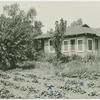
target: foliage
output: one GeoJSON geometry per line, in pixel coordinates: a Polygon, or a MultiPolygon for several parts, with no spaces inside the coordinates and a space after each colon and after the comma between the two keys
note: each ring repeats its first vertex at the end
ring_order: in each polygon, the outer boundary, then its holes
{"type": "Polygon", "coordinates": [[[43,51],[39,50],[38,52],[34,53],[34,60],[37,61],[44,61],[45,59],[45,55],[43,51]]]}
{"type": "Polygon", "coordinates": [[[91,62],[91,63],[97,60],[98,56],[97,58],[96,56],[92,54],[90,54],[86,55],[83,59],[83,62],[87,63],[85,62],[91,62]]]}
{"type": "Polygon", "coordinates": [[[33,61],[24,61],[23,63],[19,64],[18,63],[18,68],[27,69],[35,68],[36,67],[36,63],[33,61]]]}
{"type": "Polygon", "coordinates": [[[52,63],[56,62],[56,56],[54,55],[46,55],[46,61],[50,63],[52,63]]]}
{"type": "Polygon", "coordinates": [[[68,63],[70,60],[70,56],[64,55],[63,55],[60,57],[61,63],[68,63]]]}
{"type": "Polygon", "coordinates": [[[75,55],[70,55],[70,56],[62,54],[59,60],[57,61],[56,58],[57,60],[56,55],[45,55],[44,57],[42,56],[45,62],[46,61],[50,63],[56,64],[58,62],[58,64],[67,63],[68,63],[75,60],[78,61],[83,61],[81,56],[75,55]]]}
{"type": "Polygon", "coordinates": [[[64,36],[64,34],[66,31],[66,23],[67,25],[66,20],[65,22],[62,18],[60,21],[60,24],[57,20],[55,23],[55,30],[53,39],[53,43],[55,50],[57,58],[58,61],[61,55],[61,47],[64,36]]]}
{"type": "Polygon", "coordinates": [[[54,30],[52,28],[48,31],[46,32],[49,34],[54,34],[54,30]]]}
{"type": "Polygon", "coordinates": [[[34,27],[37,34],[35,35],[41,35],[42,34],[42,30],[40,29],[44,26],[43,25],[41,21],[35,21],[34,23],[34,27]]]}
{"type": "Polygon", "coordinates": [[[71,26],[76,26],[83,25],[82,19],[80,17],[77,21],[73,21],[70,25],[71,26]]]}
{"type": "MultiPolygon", "coordinates": [[[[32,26],[34,19],[35,15],[36,17],[36,12],[34,8],[30,9],[26,14],[23,10],[20,9],[18,4],[11,4],[13,5],[8,5],[4,6],[4,9],[3,9],[5,13],[3,13],[0,17],[0,59],[1,67],[2,69],[13,68],[16,66],[16,63],[21,61],[28,60],[28,59],[33,57],[35,55],[32,55],[35,51],[33,47],[33,38],[35,34],[37,34],[35,30],[36,26],[34,28],[33,25],[32,26]]],[[[38,29],[41,27],[39,25],[39,28],[37,24],[38,29]]],[[[38,30],[36,31],[38,32],[38,30]]]]}
{"type": "Polygon", "coordinates": [[[17,14],[18,12],[19,14],[19,6],[16,2],[15,4],[9,6],[9,5],[4,6],[3,8],[4,12],[6,12],[7,15],[11,17],[15,17],[17,14]]]}
{"type": "Polygon", "coordinates": [[[100,62],[100,58],[95,56],[96,55],[88,54],[87,56],[83,57],[77,56],[79,55],[65,56],[65,55],[61,57],[60,62],[60,63],[61,64],[57,65],[57,69],[55,74],[58,76],[73,78],[86,78],[92,80],[92,79],[95,80],[99,78],[100,76],[100,66],[99,68],[100,62]]]}
{"type": "Polygon", "coordinates": [[[70,55],[62,55],[60,59],[61,61],[61,63],[67,63],[71,61],[78,60],[76,61],[81,61],[82,59],[82,57],[74,54],[72,55],[68,56],[70,55]]]}
{"type": "MultiPolygon", "coordinates": [[[[33,36],[37,36],[42,34],[42,30],[40,29],[44,26],[43,25],[41,21],[35,21],[34,24],[35,31],[35,35],[33,36]]],[[[34,46],[35,49],[38,54],[38,51],[40,55],[42,45],[41,42],[41,40],[34,40],[34,42],[32,46],[34,46]]],[[[34,57],[33,56],[33,58],[34,58],[34,57]]]]}
{"type": "Polygon", "coordinates": [[[7,99],[14,98],[14,96],[11,92],[10,94],[10,91],[5,88],[2,88],[0,91],[0,98],[6,98],[7,99]]]}
{"type": "Polygon", "coordinates": [[[60,65],[62,69],[62,71],[60,68],[60,73],[62,74],[59,74],[63,77],[78,78],[86,78],[91,80],[94,79],[98,79],[100,75],[100,71],[99,64],[100,64],[98,60],[98,62],[94,62],[94,64],[87,62],[88,63],[84,63],[81,61],[76,60],[72,61],[68,63],[60,65]]]}
{"type": "Polygon", "coordinates": [[[99,77],[100,79],[100,69],[99,64],[100,66],[100,60],[99,60],[97,65],[97,61],[95,64],[95,65],[88,63],[86,64],[75,60],[67,63],[59,64],[64,68],[59,70],[59,66],[56,68],[52,68],[55,67],[51,64],[47,62],[37,62],[39,67],[37,69],[37,64],[35,69],[24,70],[20,69],[20,71],[18,68],[13,70],[5,71],[0,71],[1,80],[0,81],[0,98],[3,99],[7,99],[11,98],[12,99],[16,98],[16,99],[20,98],[24,99],[24,98],[28,99],[30,98],[34,99],[39,98],[48,99],[53,98],[63,98],[63,99],[80,97],[80,96],[84,98],[99,98],[99,94],[100,82],[99,77]],[[60,71],[57,73],[63,76],[58,76],[55,72],[56,70],[58,70],[60,71]],[[98,65],[98,67],[96,66],[98,65]],[[24,92],[24,96],[23,94],[24,92]]]}

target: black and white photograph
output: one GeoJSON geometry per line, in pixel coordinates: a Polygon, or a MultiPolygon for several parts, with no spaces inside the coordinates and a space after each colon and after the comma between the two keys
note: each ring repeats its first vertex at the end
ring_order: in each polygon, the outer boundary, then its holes
{"type": "Polygon", "coordinates": [[[100,99],[100,1],[76,1],[50,0],[47,1],[45,0],[38,1],[34,0],[24,0],[0,0],[0,99],[100,99]]]}

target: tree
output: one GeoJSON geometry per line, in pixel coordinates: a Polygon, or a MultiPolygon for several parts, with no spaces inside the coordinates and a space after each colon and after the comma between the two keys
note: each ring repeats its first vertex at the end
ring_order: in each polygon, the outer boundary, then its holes
{"type": "Polygon", "coordinates": [[[3,10],[5,13],[6,14],[11,17],[15,17],[17,14],[19,10],[19,5],[16,3],[9,6],[9,5],[4,6],[3,9],[3,10]]]}
{"type": "Polygon", "coordinates": [[[34,8],[30,8],[30,9],[27,14],[27,18],[32,22],[33,22],[33,20],[36,15],[37,14],[35,9],[34,8]]]}
{"type": "Polygon", "coordinates": [[[44,26],[43,25],[41,21],[35,21],[34,23],[34,27],[37,34],[35,35],[41,35],[42,34],[42,30],[40,29],[44,26]]]}
{"type": "Polygon", "coordinates": [[[73,21],[70,25],[71,26],[76,26],[83,25],[82,19],[80,17],[77,21],[73,21]]]}
{"type": "Polygon", "coordinates": [[[55,23],[55,30],[53,39],[53,43],[55,50],[57,58],[57,60],[59,60],[61,56],[61,48],[62,42],[64,38],[64,34],[66,31],[66,29],[67,21],[66,21],[61,18],[60,20],[60,24],[57,20],[55,23]]]}
{"type": "Polygon", "coordinates": [[[5,14],[4,12],[0,17],[0,62],[2,66],[6,68],[9,67],[7,68],[15,67],[17,62],[21,61],[26,60],[33,54],[29,54],[32,53],[33,36],[38,33],[33,33],[35,29],[32,24],[33,24],[34,18],[36,15],[36,11],[31,9],[26,13],[22,10],[20,9],[18,4],[11,4],[13,5],[8,5],[4,6],[4,10],[5,14]],[[30,50],[30,52],[29,53],[29,48],[30,50]]]}
{"type": "Polygon", "coordinates": [[[52,28],[48,31],[47,32],[48,34],[52,34],[53,35],[54,34],[54,30],[52,28]]]}
{"type": "Polygon", "coordinates": [[[77,25],[83,25],[82,19],[80,17],[77,21],[77,25]]]}

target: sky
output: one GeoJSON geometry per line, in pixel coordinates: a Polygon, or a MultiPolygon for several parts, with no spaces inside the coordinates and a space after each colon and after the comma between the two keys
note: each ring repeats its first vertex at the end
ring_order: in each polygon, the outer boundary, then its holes
{"type": "Polygon", "coordinates": [[[60,18],[63,18],[65,20],[67,20],[67,24],[70,25],[70,23],[78,19],[79,18],[81,18],[82,19],[84,24],[87,24],[92,27],[96,28],[100,28],[100,1],[90,1],[86,2],[82,1],[0,1],[0,13],[2,13],[2,10],[3,6],[15,3],[17,2],[20,6],[20,8],[26,11],[30,9],[28,8],[35,8],[37,12],[37,16],[36,19],[42,21],[42,22],[44,26],[42,29],[45,34],[47,30],[50,30],[50,28],[54,28],[55,21],[58,20],[59,22],[60,18]]]}

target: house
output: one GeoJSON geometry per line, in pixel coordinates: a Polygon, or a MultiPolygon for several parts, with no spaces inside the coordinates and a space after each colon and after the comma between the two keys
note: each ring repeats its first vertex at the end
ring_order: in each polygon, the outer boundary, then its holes
{"type": "MultiPolygon", "coordinates": [[[[85,24],[81,26],[77,26],[67,27],[66,32],[64,35],[64,40],[63,40],[61,52],[64,54],[69,55],[75,54],[77,55],[84,56],[88,54],[100,55],[100,30],[98,29],[94,29],[89,27],[89,26],[85,24]]],[[[34,38],[36,39],[34,40],[38,40],[41,41],[42,45],[42,48],[45,53],[49,54],[53,54],[55,53],[55,49],[53,48],[53,44],[51,40],[53,35],[51,34],[43,34],[34,38]]]]}

